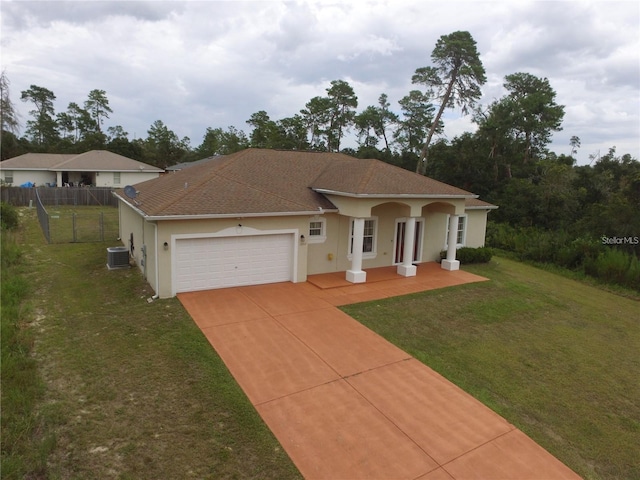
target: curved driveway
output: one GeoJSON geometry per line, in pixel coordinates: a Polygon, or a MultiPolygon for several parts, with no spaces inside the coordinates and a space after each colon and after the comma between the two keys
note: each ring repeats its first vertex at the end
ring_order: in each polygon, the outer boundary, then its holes
{"type": "Polygon", "coordinates": [[[336,306],[487,279],[461,271],[447,272],[435,264],[422,264],[416,277],[405,278],[395,275],[395,269],[369,270],[367,284],[347,284],[341,274],[314,276],[306,283],[283,283],[179,294],[179,299],[221,357],[252,403],[288,453],[305,478],[335,480],[411,479],[430,480],[473,479],[578,479],[576,474],[504,419],[432,370],[342,312],[336,306]]]}

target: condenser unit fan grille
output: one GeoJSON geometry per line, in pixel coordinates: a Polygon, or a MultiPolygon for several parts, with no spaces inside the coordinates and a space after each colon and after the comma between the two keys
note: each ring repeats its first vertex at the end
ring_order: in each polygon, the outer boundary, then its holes
{"type": "Polygon", "coordinates": [[[127,247],[111,247],[107,249],[107,266],[109,270],[121,268],[126,268],[130,267],[129,258],[129,252],[127,247]]]}

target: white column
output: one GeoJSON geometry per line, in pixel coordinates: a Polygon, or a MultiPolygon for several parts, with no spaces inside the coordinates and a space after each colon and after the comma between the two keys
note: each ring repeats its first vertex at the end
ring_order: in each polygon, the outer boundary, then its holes
{"type": "Polygon", "coordinates": [[[58,171],[57,173],[56,171],[56,186],[59,187],[63,187],[62,182],[62,172],[58,171]]]}
{"type": "Polygon", "coordinates": [[[449,224],[448,245],[446,259],[442,260],[441,264],[441,268],[451,271],[459,269],[460,262],[456,260],[457,230],[458,232],[458,215],[450,215],[449,224]]]}
{"type": "Polygon", "coordinates": [[[363,244],[364,238],[364,225],[365,221],[364,218],[355,218],[353,228],[352,260],[352,264],[351,269],[346,272],[346,280],[353,283],[362,283],[366,282],[366,273],[362,269],[363,244]]]}
{"type": "Polygon", "coordinates": [[[398,265],[397,270],[398,274],[406,277],[415,276],[417,272],[417,268],[413,263],[413,255],[415,244],[415,235],[416,217],[408,217],[405,223],[403,254],[403,260],[402,264],[398,265]]]}

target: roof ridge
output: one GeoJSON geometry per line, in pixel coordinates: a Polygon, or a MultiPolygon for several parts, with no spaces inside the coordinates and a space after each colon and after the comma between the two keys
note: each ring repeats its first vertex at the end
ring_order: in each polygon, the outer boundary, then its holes
{"type": "MultiPolygon", "coordinates": [[[[164,210],[178,202],[183,200],[189,197],[193,194],[197,193],[197,188],[212,180],[215,175],[216,169],[212,168],[213,169],[207,169],[206,174],[195,177],[198,181],[191,184],[188,180],[184,182],[185,188],[183,189],[188,190],[183,196],[178,196],[174,198],[169,198],[164,202],[159,202],[156,208],[164,210]]],[[[187,176],[192,170],[185,169],[169,175],[187,176]]],[[[191,168],[201,169],[208,164],[201,164],[191,168]]],[[[193,176],[189,176],[187,180],[191,179],[193,176]]]]}
{"type": "MultiPolygon", "coordinates": [[[[255,191],[278,198],[292,204],[304,207],[306,207],[305,204],[296,200],[293,200],[282,195],[272,191],[268,191],[251,184],[244,180],[241,181],[236,179],[232,179],[225,175],[224,176],[224,171],[228,168],[222,168],[216,175],[228,181],[231,181],[237,184],[250,188],[255,191]]],[[[268,149],[260,149],[254,148],[252,149],[247,149],[237,153],[243,154],[251,150],[257,151],[270,150],[268,149]]],[[[238,155],[237,158],[241,158],[245,155],[238,155]]],[[[308,184],[306,188],[311,188],[308,184]]],[[[287,150],[281,150],[287,152],[287,150]]],[[[287,161],[291,161],[288,158],[287,161]]]]}
{"type": "Polygon", "coordinates": [[[71,162],[77,158],[82,156],[89,152],[82,152],[84,153],[76,154],[69,154],[72,155],[71,157],[56,164],[57,165],[52,166],[52,168],[59,168],[65,165],[66,164],[71,162]]]}
{"type": "Polygon", "coordinates": [[[373,162],[370,162],[372,161],[367,162],[367,166],[365,174],[359,183],[359,188],[364,189],[369,183],[374,174],[374,167],[373,163],[377,161],[374,159],[361,159],[363,160],[373,160],[373,162]]]}

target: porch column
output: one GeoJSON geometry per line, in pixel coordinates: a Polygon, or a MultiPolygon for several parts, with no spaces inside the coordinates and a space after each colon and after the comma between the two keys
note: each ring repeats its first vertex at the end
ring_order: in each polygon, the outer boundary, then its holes
{"type": "Polygon", "coordinates": [[[352,283],[362,283],[366,282],[366,273],[362,269],[363,244],[364,238],[364,225],[365,221],[364,218],[354,218],[353,234],[352,255],[352,264],[351,269],[346,272],[346,280],[352,283]]]}
{"type": "Polygon", "coordinates": [[[413,263],[413,256],[415,244],[415,235],[416,217],[408,217],[405,223],[403,251],[403,260],[402,264],[398,265],[397,270],[398,274],[406,277],[415,276],[417,272],[417,267],[413,263]]]}
{"type": "Polygon", "coordinates": [[[459,269],[460,262],[456,260],[457,230],[458,232],[458,215],[450,215],[449,224],[449,230],[447,242],[448,244],[446,259],[442,260],[440,268],[451,271],[459,269]]]}
{"type": "Polygon", "coordinates": [[[56,173],[56,186],[58,187],[62,187],[62,173],[63,172],[59,171],[57,172],[56,173]]]}

